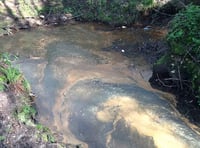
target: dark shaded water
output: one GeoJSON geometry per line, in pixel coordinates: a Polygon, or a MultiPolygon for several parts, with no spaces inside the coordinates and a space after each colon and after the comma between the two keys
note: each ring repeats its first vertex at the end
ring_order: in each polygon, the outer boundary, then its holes
{"type": "Polygon", "coordinates": [[[166,99],[171,99],[161,97],[171,95],[153,90],[148,83],[148,79],[151,75],[151,67],[137,51],[137,44],[144,41],[157,40],[164,36],[164,32],[156,30],[150,32],[146,32],[142,29],[125,29],[113,30],[105,26],[101,26],[96,24],[70,24],[66,26],[54,28],[39,28],[35,30],[27,32],[20,32],[13,36],[0,39],[0,48],[4,51],[19,55],[19,60],[15,63],[18,64],[31,84],[33,90],[38,96],[36,103],[39,112],[40,122],[63,134],[63,141],[75,144],[82,144],[83,147],[98,148],[148,148],[154,147],[165,148],[174,147],[179,148],[190,147],[195,148],[200,147],[200,137],[194,132],[183,122],[172,108],[166,99]],[[127,52],[133,56],[126,57],[127,52]]]}

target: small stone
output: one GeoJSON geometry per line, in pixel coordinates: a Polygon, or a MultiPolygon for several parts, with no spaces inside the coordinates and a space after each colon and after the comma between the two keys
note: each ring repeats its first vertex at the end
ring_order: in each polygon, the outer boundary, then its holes
{"type": "Polygon", "coordinates": [[[143,28],[145,31],[151,30],[152,28],[152,26],[147,26],[143,28]]]}
{"type": "Polygon", "coordinates": [[[0,111],[4,111],[7,107],[9,103],[8,100],[8,96],[4,93],[0,93],[0,111]]]}
{"type": "Polygon", "coordinates": [[[45,19],[45,16],[44,15],[40,15],[39,18],[41,19],[45,19]]]}
{"type": "Polygon", "coordinates": [[[73,19],[71,18],[73,17],[71,13],[68,13],[64,15],[69,19],[73,19]]]}
{"type": "Polygon", "coordinates": [[[124,53],[126,51],[122,49],[121,52],[124,53]]]}
{"type": "Polygon", "coordinates": [[[61,21],[63,22],[67,21],[68,17],[64,15],[61,15],[60,18],[61,21]]]}
{"type": "Polygon", "coordinates": [[[175,72],[175,70],[172,70],[171,73],[174,74],[175,72]]]}

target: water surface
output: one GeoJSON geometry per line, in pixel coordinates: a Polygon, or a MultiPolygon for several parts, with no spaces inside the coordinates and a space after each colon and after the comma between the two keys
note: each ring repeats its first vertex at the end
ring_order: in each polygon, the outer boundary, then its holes
{"type": "Polygon", "coordinates": [[[83,147],[98,148],[120,148],[124,147],[129,148],[153,148],[157,147],[162,148],[174,147],[178,148],[195,147],[200,147],[200,137],[186,125],[172,108],[168,101],[164,96],[170,96],[169,94],[158,92],[150,87],[148,80],[151,75],[151,65],[146,61],[142,55],[138,54],[138,45],[145,41],[159,40],[165,35],[165,31],[155,29],[149,32],[139,29],[135,29],[131,28],[114,30],[108,27],[96,24],[69,24],[65,26],[53,28],[40,28],[28,31],[19,32],[13,36],[0,38],[0,47],[2,51],[11,53],[20,56],[16,63],[23,72],[31,84],[33,92],[37,94],[36,104],[41,122],[54,130],[63,134],[63,141],[68,143],[79,144],[83,147]]]}

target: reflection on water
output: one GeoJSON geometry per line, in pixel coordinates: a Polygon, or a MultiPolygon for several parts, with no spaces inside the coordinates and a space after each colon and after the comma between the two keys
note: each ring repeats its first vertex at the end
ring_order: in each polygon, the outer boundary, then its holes
{"type": "Polygon", "coordinates": [[[19,55],[19,59],[16,64],[19,64],[21,69],[31,84],[33,90],[38,96],[36,103],[39,112],[40,122],[63,134],[63,141],[75,144],[82,144],[83,147],[98,148],[120,148],[124,147],[129,148],[152,148],[157,147],[161,148],[170,147],[182,148],[187,147],[200,147],[199,138],[192,130],[183,123],[171,108],[169,103],[156,93],[149,85],[147,81],[151,74],[150,65],[145,61],[143,57],[137,54],[137,45],[144,41],[161,39],[165,34],[165,31],[158,30],[147,32],[141,29],[126,29],[114,30],[105,26],[94,24],[70,24],[66,26],[54,28],[40,28],[30,31],[20,32],[13,36],[0,39],[0,48],[4,51],[19,55]],[[134,55],[128,58],[124,55],[127,52],[134,55]]]}

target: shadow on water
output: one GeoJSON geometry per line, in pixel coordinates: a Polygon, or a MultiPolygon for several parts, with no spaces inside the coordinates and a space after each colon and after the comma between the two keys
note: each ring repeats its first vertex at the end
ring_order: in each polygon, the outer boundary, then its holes
{"type": "Polygon", "coordinates": [[[15,63],[18,64],[31,84],[33,90],[38,96],[36,103],[39,112],[40,122],[63,134],[63,141],[75,144],[82,144],[83,147],[98,148],[108,147],[112,148],[131,147],[149,148],[157,147],[161,148],[170,147],[182,148],[191,146],[195,148],[200,146],[199,141],[200,137],[191,130],[180,118],[165,99],[149,86],[147,81],[152,72],[149,63],[145,61],[143,57],[135,53],[136,47],[140,42],[152,40],[158,40],[157,36],[154,37],[150,32],[146,32],[141,29],[135,29],[113,30],[109,28],[94,24],[70,24],[66,26],[54,28],[41,28],[28,32],[18,32],[14,37],[7,37],[0,39],[0,48],[4,51],[19,55],[19,60],[15,63]],[[133,53],[131,57],[126,57],[122,50],[129,53],[133,53]]]}
{"type": "Polygon", "coordinates": [[[190,137],[188,137],[179,133],[173,133],[173,130],[189,133],[191,137],[196,137],[195,133],[189,132],[191,130],[185,126],[181,120],[177,120],[177,116],[174,116],[173,111],[165,100],[160,99],[160,97],[133,84],[115,84],[89,80],[80,82],[73,86],[68,92],[65,103],[68,104],[71,111],[69,125],[70,130],[75,134],[78,139],[88,144],[88,147],[114,147],[118,148],[123,147],[165,147],[162,145],[168,144],[168,146],[187,147],[187,143],[192,143],[189,139],[185,140],[190,137]],[[170,140],[170,144],[165,142],[170,140]],[[87,91],[92,89],[92,92],[87,91]],[[183,142],[181,138],[185,139],[183,142]]]}
{"type": "Polygon", "coordinates": [[[131,130],[127,125],[123,118],[115,119],[117,116],[117,112],[120,106],[112,106],[109,111],[112,112],[112,117],[113,119],[107,122],[103,122],[96,117],[99,111],[100,111],[104,108],[101,104],[107,100],[114,95],[117,96],[121,96],[128,95],[127,91],[130,93],[134,90],[130,84],[130,86],[126,86],[102,83],[103,82],[96,81],[90,82],[92,81],[86,81],[78,83],[69,90],[68,98],[66,98],[67,102],[65,103],[70,104],[71,111],[69,127],[74,134],[77,135],[78,139],[87,143],[89,148],[90,147],[102,148],[107,147],[114,147],[118,148],[123,147],[155,147],[152,138],[147,136],[141,135],[138,133],[137,129],[131,130]],[[87,95],[82,95],[92,88],[93,91],[87,95]],[[124,91],[126,87],[131,88],[130,92],[128,90],[124,91]]]}

